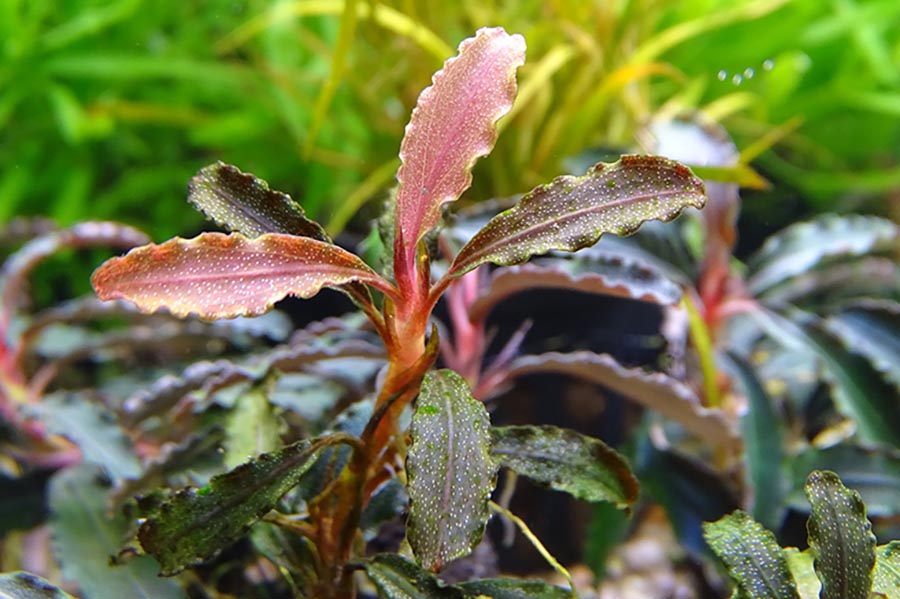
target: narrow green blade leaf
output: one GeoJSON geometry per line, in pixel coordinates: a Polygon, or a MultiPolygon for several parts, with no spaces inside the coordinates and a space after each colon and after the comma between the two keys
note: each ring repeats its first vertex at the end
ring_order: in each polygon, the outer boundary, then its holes
{"type": "Polygon", "coordinates": [[[826,471],[813,471],[807,479],[806,492],[813,512],[807,523],[809,543],[815,555],[815,569],[822,583],[821,599],[867,599],[872,581],[872,571],[875,561],[875,538],[871,531],[871,524],[867,519],[865,505],[857,492],[846,488],[835,473],[826,471]]]}
{"type": "Polygon", "coordinates": [[[313,440],[305,440],[294,443],[277,452],[263,454],[231,471],[213,477],[208,485],[201,489],[188,488],[179,492],[142,524],[138,532],[138,538],[144,550],[154,556],[160,564],[162,576],[173,575],[188,566],[201,562],[236,541],[250,526],[274,507],[282,496],[299,483],[321,453],[327,446],[342,442],[343,437],[334,435],[313,440]]]}
{"type": "Polygon", "coordinates": [[[49,494],[51,517],[50,525],[53,536],[53,551],[62,568],[64,578],[78,583],[84,597],[96,598],[111,597],[152,597],[156,599],[180,599],[186,596],[177,581],[158,578],[156,564],[148,556],[136,556],[119,565],[110,565],[109,557],[118,553],[129,532],[130,522],[120,513],[110,519],[107,514],[107,489],[101,481],[103,476],[99,468],[93,465],[81,465],[61,471],[51,480],[49,494]]]}
{"type": "Polygon", "coordinates": [[[534,581],[507,579],[482,579],[458,584],[454,587],[464,592],[466,598],[478,599],[482,598],[495,599],[571,599],[573,596],[571,591],[542,582],[534,581]]]}
{"type": "Polygon", "coordinates": [[[803,274],[823,264],[877,252],[890,252],[896,245],[900,228],[889,220],[877,217],[854,215],[845,216],[825,215],[813,221],[793,225],[769,238],[760,250],[748,262],[750,273],[747,286],[754,296],[762,295],[794,276],[803,274]]]}
{"type": "Polygon", "coordinates": [[[777,543],[773,534],[765,529],[745,512],[737,511],[715,522],[704,524],[704,536],[712,549],[725,564],[731,576],[737,584],[739,592],[751,599],[799,599],[799,595],[785,556],[777,543]]]}
{"type": "Polygon", "coordinates": [[[474,399],[464,379],[450,369],[427,373],[423,381],[411,427],[412,442],[407,459],[409,482],[410,510],[407,527],[408,539],[418,562],[427,568],[436,571],[453,559],[467,554],[480,542],[489,514],[488,500],[496,482],[497,466],[490,453],[491,439],[488,414],[482,403],[474,399]]]}
{"type": "Polygon", "coordinates": [[[365,282],[391,294],[393,287],[353,254],[335,245],[309,238],[280,234],[268,234],[251,239],[238,234],[205,233],[190,240],[175,238],[160,245],[151,244],[134,249],[124,256],[111,259],[99,267],[92,276],[92,283],[100,299],[125,299],[134,303],[143,311],[151,312],[164,307],[179,317],[194,313],[205,319],[229,318],[265,313],[276,302],[289,295],[310,298],[326,286],[336,287],[354,281],[365,282]]]}
{"type": "Polygon", "coordinates": [[[783,457],[781,417],[775,410],[771,399],[766,392],[756,374],[741,357],[729,353],[728,361],[733,367],[737,381],[747,401],[747,410],[741,420],[741,427],[745,444],[744,458],[747,487],[752,492],[752,516],[769,529],[775,529],[781,520],[786,482],[783,471],[783,457]]]}
{"type": "Polygon", "coordinates": [[[0,575],[0,599],[74,599],[72,596],[40,577],[30,573],[20,571],[0,575]]]}
{"type": "Polygon", "coordinates": [[[900,599],[900,541],[893,541],[885,545],[878,547],[876,553],[876,563],[873,577],[872,592],[874,596],[883,599],[900,599]]]}
{"type": "Polygon", "coordinates": [[[702,208],[705,203],[704,184],[686,167],[668,159],[649,156],[623,156],[618,162],[611,164],[598,163],[583,177],[563,176],[526,194],[517,205],[493,218],[459,252],[449,270],[448,276],[459,276],[485,263],[508,265],[524,262],[532,256],[554,250],[573,251],[594,245],[603,233],[627,235],[635,232],[643,222],[650,220],[671,221],[688,207],[702,208]]]}
{"type": "Polygon", "coordinates": [[[397,175],[399,186],[396,205],[395,254],[409,258],[415,255],[417,242],[439,222],[442,204],[456,200],[471,183],[471,169],[478,158],[487,155],[493,147],[497,137],[496,122],[510,110],[516,95],[516,71],[525,61],[525,42],[521,35],[509,35],[501,28],[481,28],[475,36],[460,43],[458,55],[447,60],[442,69],[433,76],[433,84],[421,93],[406,130],[399,153],[402,163],[397,175]]]}
{"type": "Polygon", "coordinates": [[[387,599],[466,599],[464,593],[457,589],[445,586],[436,576],[412,562],[394,554],[380,554],[365,563],[365,571],[377,588],[381,596],[387,599]]]}
{"type": "Polygon", "coordinates": [[[267,183],[251,174],[242,172],[234,166],[219,162],[203,168],[190,180],[188,200],[209,218],[230,231],[240,233],[248,237],[257,237],[267,233],[280,233],[307,237],[327,242],[331,240],[318,223],[306,218],[302,207],[286,194],[269,188],[267,183]]]}
{"type": "Polygon", "coordinates": [[[492,453],[502,465],[520,474],[586,501],[609,501],[622,508],[629,508],[638,497],[639,485],[625,459],[602,441],[583,435],[571,430],[552,426],[507,426],[492,428],[492,453]]]}

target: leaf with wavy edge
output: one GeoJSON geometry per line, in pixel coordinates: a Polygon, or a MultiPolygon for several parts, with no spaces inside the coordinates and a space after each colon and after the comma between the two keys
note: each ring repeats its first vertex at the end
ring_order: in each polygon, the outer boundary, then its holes
{"type": "Polygon", "coordinates": [[[0,270],[0,327],[4,319],[11,317],[20,299],[27,278],[37,265],[53,254],[67,248],[76,249],[105,246],[126,249],[148,243],[149,239],[144,233],[132,227],[117,223],[100,221],[96,222],[90,221],[76,224],[65,229],[48,231],[28,241],[5,261],[0,270]]]}
{"type": "Polygon", "coordinates": [[[808,477],[805,490],[812,509],[812,514],[807,523],[809,543],[814,555],[816,572],[822,582],[821,599],[868,599],[872,580],[872,571],[875,564],[875,537],[871,531],[871,524],[867,518],[865,505],[857,492],[846,488],[835,473],[827,471],[813,471],[808,477]]]}
{"type": "Polygon", "coordinates": [[[326,286],[334,287],[353,281],[366,283],[393,295],[393,286],[378,275],[358,257],[335,245],[309,238],[270,233],[250,240],[239,234],[205,233],[190,240],[175,238],[162,244],[142,246],[121,257],[111,259],[99,267],[92,276],[92,283],[101,299],[127,299],[148,313],[165,307],[178,317],[196,313],[200,318],[211,319],[263,314],[276,302],[289,295],[310,298],[326,286]]]}
{"type": "Polygon", "coordinates": [[[776,541],[774,534],[764,528],[745,512],[739,510],[715,522],[703,524],[704,536],[712,549],[725,564],[731,576],[737,584],[740,592],[735,596],[744,596],[756,599],[800,599],[786,556],[776,541]]]}
{"type": "Polygon", "coordinates": [[[561,373],[605,386],[622,395],[679,423],[692,433],[707,441],[733,449],[740,448],[740,441],[733,425],[721,411],[704,407],[694,392],[685,384],[663,373],[649,373],[639,368],[627,368],[618,363],[612,356],[587,351],[568,353],[548,353],[535,356],[523,356],[513,361],[508,374],[508,378],[537,373],[561,373]]]}
{"type": "Polygon", "coordinates": [[[624,458],[614,450],[598,439],[586,436],[569,429],[546,425],[542,426],[502,426],[492,428],[492,454],[502,465],[522,475],[583,500],[594,502],[605,501],[611,502],[620,508],[627,509],[637,500],[639,489],[638,482],[624,458]]]}
{"type": "Polygon", "coordinates": [[[301,440],[273,453],[265,453],[228,472],[214,476],[203,489],[187,488],[180,491],[165,502],[140,525],[138,538],[143,549],[158,560],[162,576],[170,576],[190,565],[198,563],[232,544],[255,522],[276,506],[280,498],[300,483],[315,462],[317,457],[330,446],[349,443],[349,435],[338,434],[310,440],[301,440]]]}
{"type": "Polygon", "coordinates": [[[632,259],[613,255],[601,256],[562,258],[498,269],[491,277],[488,287],[479,293],[469,310],[469,318],[475,321],[485,318],[496,305],[517,293],[544,288],[563,289],[652,302],[662,305],[674,305],[680,300],[682,293],[681,288],[649,265],[632,259]]]}
{"type": "Polygon", "coordinates": [[[493,147],[497,137],[496,122],[510,110],[516,95],[516,69],[525,62],[525,42],[521,35],[509,35],[501,28],[481,28],[475,36],[460,43],[458,55],[447,60],[442,69],[434,75],[432,85],[421,93],[406,130],[399,154],[402,163],[397,175],[399,185],[395,213],[395,255],[402,255],[408,260],[414,257],[418,241],[439,222],[442,205],[457,199],[471,184],[471,170],[477,158],[487,155],[493,147]]]}
{"type": "Polygon", "coordinates": [[[488,501],[493,490],[498,467],[491,455],[490,421],[484,405],[473,397],[465,380],[453,370],[440,370],[425,374],[410,429],[412,440],[407,459],[408,485],[410,508],[407,526],[407,537],[418,562],[426,568],[437,571],[451,560],[469,553],[481,540],[489,514],[488,501]]]}
{"type": "Polygon", "coordinates": [[[851,351],[868,359],[874,368],[880,372],[893,384],[894,388],[900,391],[900,303],[887,301],[862,301],[846,307],[826,319],[824,323],[825,328],[844,343],[851,351]]]}
{"type": "Polygon", "coordinates": [[[795,224],[770,237],[763,246],[748,262],[749,273],[748,288],[753,295],[761,296],[774,289],[792,277],[803,274],[825,263],[880,252],[889,252],[895,249],[900,232],[900,226],[886,219],[872,216],[850,215],[846,216],[824,215],[813,221],[795,224]]]}
{"type": "Polygon", "coordinates": [[[629,155],[612,164],[598,163],[582,177],[563,176],[526,194],[516,206],[496,216],[463,247],[449,269],[448,276],[459,276],[485,263],[508,265],[524,262],[532,256],[555,250],[574,251],[594,245],[603,233],[611,233],[624,236],[635,232],[643,222],[650,220],[671,221],[687,207],[703,208],[705,201],[704,184],[688,168],[674,161],[660,157],[629,155]]]}
{"type": "Polygon", "coordinates": [[[313,238],[322,241],[331,241],[320,224],[305,217],[302,207],[287,194],[271,189],[265,181],[249,173],[244,173],[236,167],[220,161],[201,169],[190,181],[188,200],[209,218],[231,231],[240,233],[248,237],[257,237],[267,233],[281,233],[313,238]]]}
{"type": "Polygon", "coordinates": [[[800,511],[808,511],[808,505],[802,490],[809,472],[816,470],[827,470],[835,472],[846,486],[859,493],[865,503],[868,514],[877,517],[893,517],[900,511],[897,500],[900,495],[900,449],[884,446],[866,448],[842,443],[822,449],[808,449],[793,457],[790,461],[793,488],[797,489],[788,499],[790,507],[800,511]]]}

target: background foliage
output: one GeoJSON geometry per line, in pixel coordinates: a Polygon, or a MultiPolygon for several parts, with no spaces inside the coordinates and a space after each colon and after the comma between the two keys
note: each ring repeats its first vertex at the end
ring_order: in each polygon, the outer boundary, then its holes
{"type": "Polygon", "coordinates": [[[360,206],[390,184],[403,125],[419,91],[457,42],[480,26],[499,24],[529,39],[529,62],[522,74],[522,93],[494,155],[477,169],[474,197],[504,196],[522,191],[558,173],[563,160],[589,148],[632,147],[642,126],[655,117],[698,108],[730,129],[746,161],[787,185],[749,209],[777,220],[785,203],[815,210],[851,205],[882,197],[900,183],[896,152],[900,134],[900,69],[900,10],[894,1],[691,0],[675,3],[653,0],[595,3],[556,1],[430,3],[411,0],[375,3],[347,0],[150,2],[135,0],[72,2],[10,0],[0,5],[0,199],[0,224],[17,214],[46,214],[66,225],[87,217],[120,219],[148,230],[156,239],[194,231],[201,219],[183,202],[185,181],[202,166],[216,159],[239,165],[295,196],[312,217],[325,221],[335,234],[360,206]]]}

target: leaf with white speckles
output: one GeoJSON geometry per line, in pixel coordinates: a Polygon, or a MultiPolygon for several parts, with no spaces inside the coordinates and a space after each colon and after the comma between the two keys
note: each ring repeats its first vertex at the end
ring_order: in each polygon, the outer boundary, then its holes
{"type": "Polygon", "coordinates": [[[704,537],[718,557],[724,562],[731,576],[738,586],[737,596],[744,596],[756,599],[799,599],[799,595],[785,555],[777,543],[773,534],[765,529],[748,514],[742,511],[737,511],[715,522],[703,524],[704,537]]]}
{"type": "Polygon", "coordinates": [[[399,183],[395,215],[395,256],[398,251],[408,260],[414,258],[418,241],[439,222],[442,204],[456,200],[471,183],[471,170],[476,160],[492,151],[497,135],[496,122],[510,110],[517,92],[515,72],[525,59],[525,42],[521,35],[509,35],[501,28],[482,28],[472,37],[460,43],[458,56],[449,59],[433,78],[433,84],[421,93],[408,125],[399,153],[402,163],[397,176],[399,183]]]}
{"type": "Polygon", "coordinates": [[[303,209],[289,195],[269,188],[267,183],[251,174],[242,172],[234,166],[218,162],[201,169],[189,182],[189,201],[209,218],[233,232],[237,232],[249,237],[256,237],[268,233],[281,233],[313,238],[322,241],[331,241],[324,230],[317,222],[306,218],[303,209]]]}
{"type": "Polygon", "coordinates": [[[621,508],[628,508],[637,499],[639,490],[638,482],[623,457],[600,440],[566,429],[553,426],[506,426],[494,428],[492,432],[492,453],[502,465],[520,474],[586,501],[609,501],[621,508]]]}
{"type": "Polygon", "coordinates": [[[865,505],[857,492],[846,488],[835,473],[827,471],[813,471],[808,477],[805,489],[812,508],[812,514],[807,523],[809,542],[815,556],[815,569],[822,582],[821,599],[867,599],[872,581],[872,572],[875,562],[875,538],[871,531],[871,524],[867,519],[865,505]]]}
{"type": "Polygon", "coordinates": [[[310,238],[279,234],[267,234],[250,240],[239,234],[205,233],[190,240],[175,238],[160,245],[151,244],[134,249],[124,256],[111,259],[99,267],[92,276],[92,284],[101,299],[127,299],[143,311],[152,312],[164,307],[180,317],[194,312],[202,318],[211,319],[262,314],[270,309],[274,303],[289,295],[308,299],[327,286],[333,287],[354,281],[365,283],[391,294],[393,287],[353,254],[335,245],[310,238]]]}
{"type": "Polygon", "coordinates": [[[508,265],[524,262],[534,255],[543,254],[552,250],[575,251],[595,244],[602,234],[628,235],[636,231],[643,222],[650,220],[671,221],[687,207],[703,208],[706,199],[703,183],[686,167],[668,159],[650,156],[623,156],[618,162],[611,164],[599,163],[582,177],[563,176],[546,185],[539,186],[524,196],[517,205],[493,218],[460,251],[449,270],[448,276],[459,276],[485,263],[508,265]]]}
{"type": "Polygon", "coordinates": [[[428,373],[424,378],[411,428],[412,443],[407,457],[408,487],[410,502],[407,536],[416,558],[425,567],[436,571],[451,560],[469,553],[480,542],[489,514],[488,501],[495,484],[497,465],[490,453],[491,438],[488,414],[482,403],[474,399],[464,379],[450,369],[428,373]]]}
{"type": "Polygon", "coordinates": [[[262,454],[228,472],[214,476],[203,489],[187,488],[180,491],[164,503],[142,523],[138,532],[138,538],[143,549],[159,561],[162,576],[170,576],[190,565],[196,564],[234,543],[254,523],[276,506],[280,498],[302,481],[320,454],[330,446],[347,443],[349,436],[341,433],[312,440],[301,440],[274,452],[262,454]]]}

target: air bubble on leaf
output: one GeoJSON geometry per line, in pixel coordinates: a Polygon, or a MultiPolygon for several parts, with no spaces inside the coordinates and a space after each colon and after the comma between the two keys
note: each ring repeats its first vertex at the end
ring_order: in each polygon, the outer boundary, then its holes
{"type": "Polygon", "coordinates": [[[749,79],[753,78],[755,74],[755,70],[750,67],[748,67],[744,69],[743,75],[745,79],[749,79]]]}
{"type": "Polygon", "coordinates": [[[767,59],[763,61],[763,69],[766,71],[771,71],[774,67],[776,62],[772,59],[767,59]]]}
{"type": "Polygon", "coordinates": [[[725,69],[718,71],[717,76],[718,80],[721,81],[725,81],[728,77],[728,73],[725,69]]]}
{"type": "Polygon", "coordinates": [[[737,86],[741,84],[743,81],[743,76],[739,74],[735,74],[732,78],[732,83],[737,86]]]}

